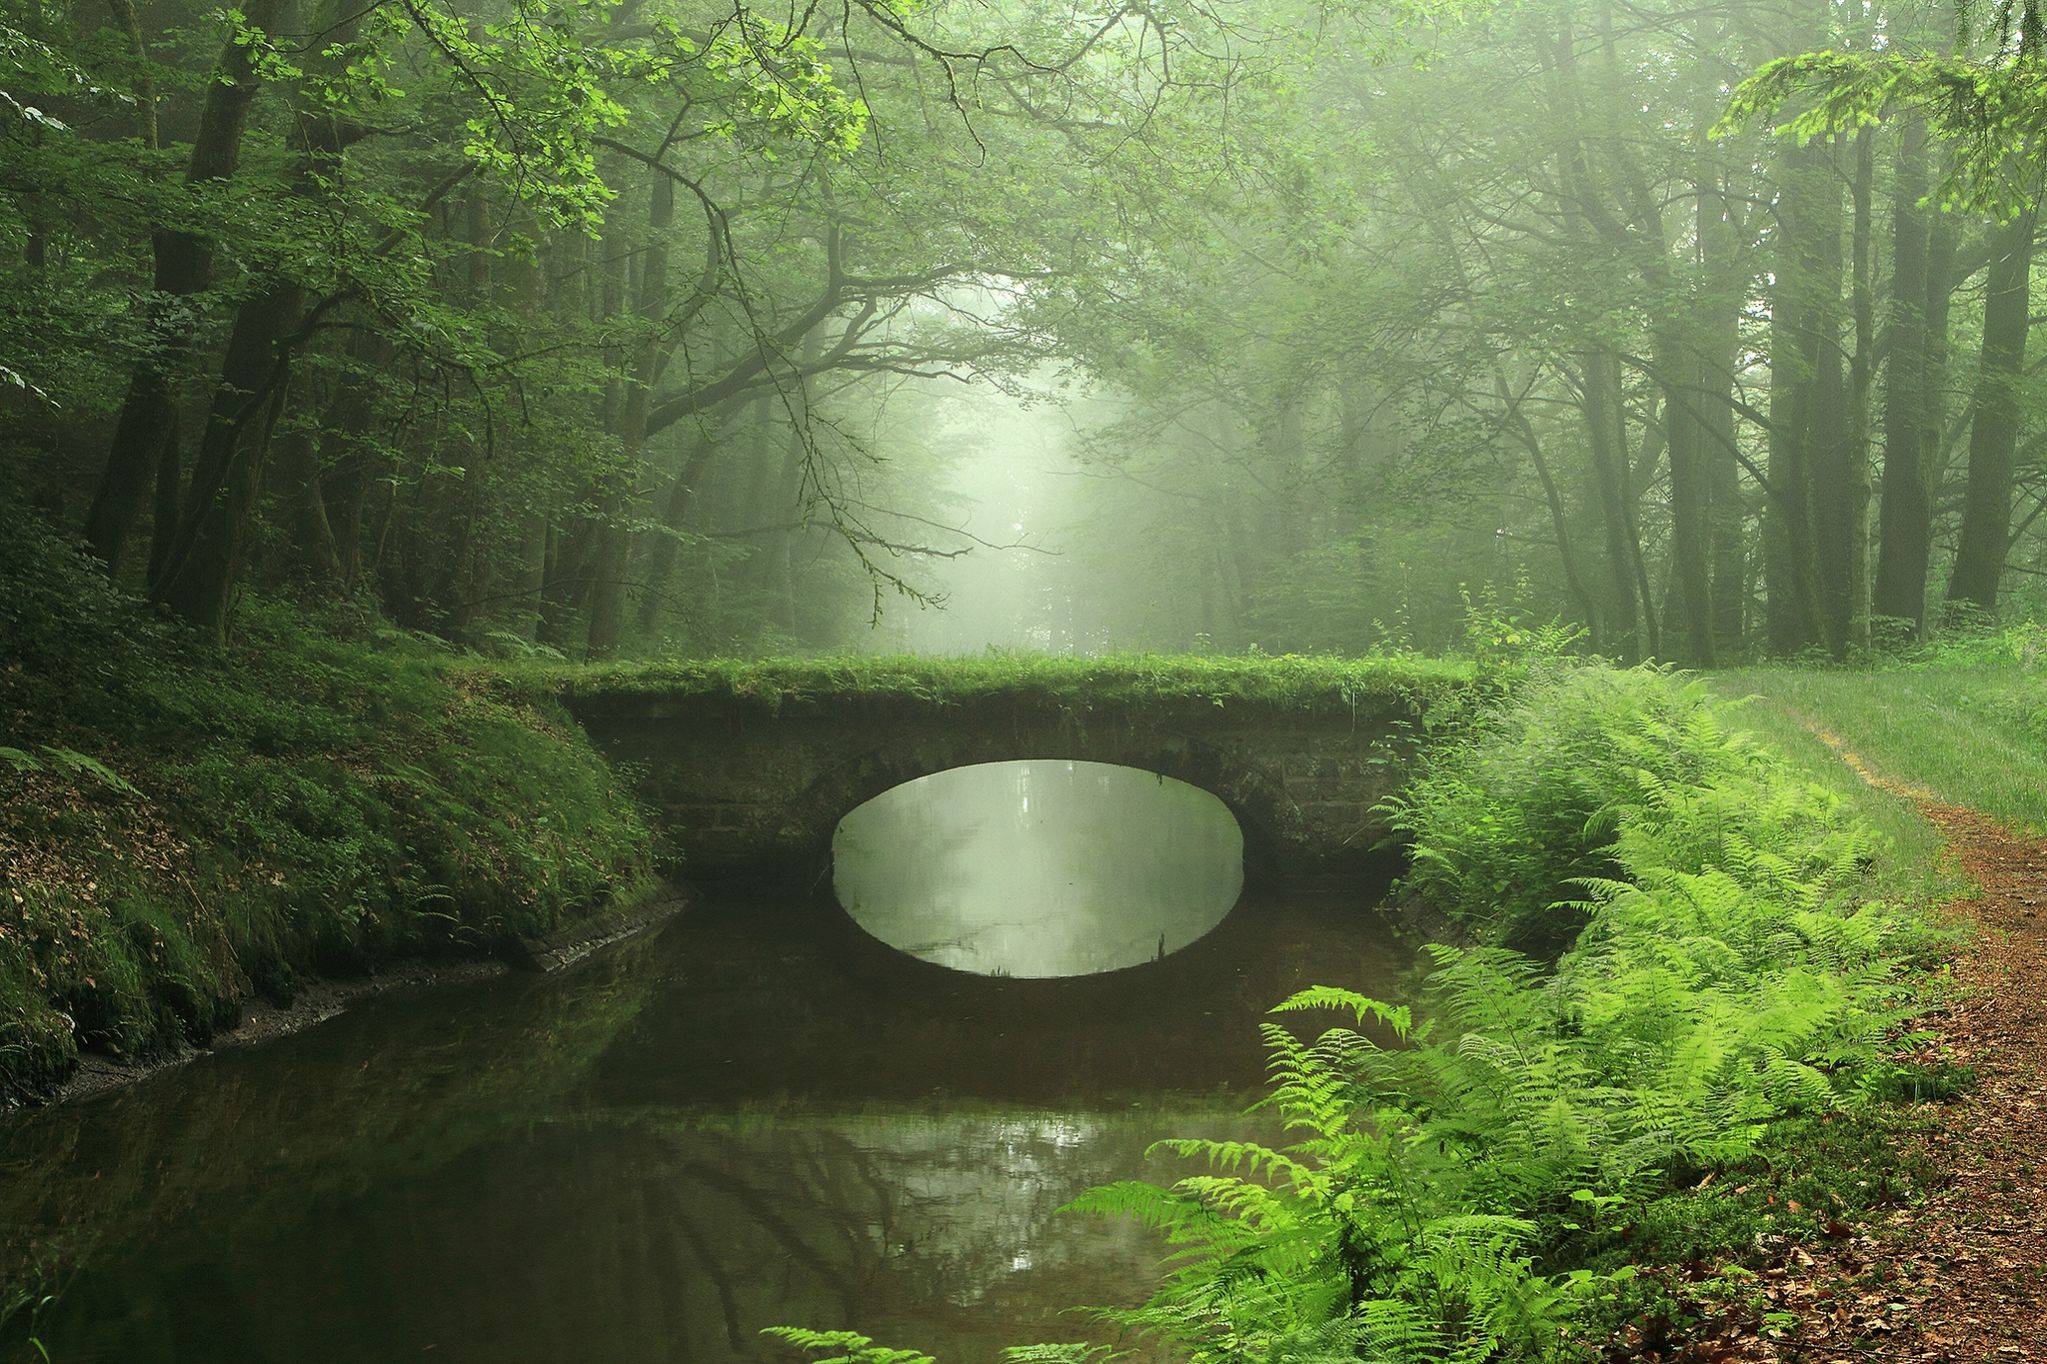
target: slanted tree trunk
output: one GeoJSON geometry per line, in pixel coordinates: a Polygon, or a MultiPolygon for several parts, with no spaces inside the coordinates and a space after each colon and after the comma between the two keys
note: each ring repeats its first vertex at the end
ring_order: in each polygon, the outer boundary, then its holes
{"type": "Polygon", "coordinates": [[[303,291],[296,281],[278,278],[239,307],[181,512],[178,536],[151,595],[189,622],[224,639],[229,610],[245,557],[251,521],[261,494],[268,439],[288,386],[289,364],[284,351],[285,336],[300,318],[303,291]]]}

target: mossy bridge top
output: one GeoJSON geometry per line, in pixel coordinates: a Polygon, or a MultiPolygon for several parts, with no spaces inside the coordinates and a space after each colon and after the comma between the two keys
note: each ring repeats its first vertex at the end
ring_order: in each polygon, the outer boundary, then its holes
{"type": "Polygon", "coordinates": [[[827,868],[832,832],[846,812],[895,785],[950,768],[1012,759],[1071,759],[1119,764],[1183,780],[1218,796],[1237,817],[1245,836],[1247,871],[1254,878],[1349,871],[1381,858],[1389,829],[1379,805],[1397,787],[1413,755],[1425,716],[1472,683],[1471,670],[1455,663],[1411,658],[1179,657],[1048,658],[999,655],[973,659],[867,658],[831,661],[700,662],[565,669],[554,686],[601,750],[632,773],[684,875],[704,879],[738,876],[817,877],[827,868]]]}

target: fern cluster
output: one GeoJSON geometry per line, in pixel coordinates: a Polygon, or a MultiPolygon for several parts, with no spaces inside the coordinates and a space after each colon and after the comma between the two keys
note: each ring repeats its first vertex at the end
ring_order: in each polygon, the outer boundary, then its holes
{"type": "Polygon", "coordinates": [[[1295,996],[1278,1013],[1340,1009],[1347,1017],[1309,1043],[1276,1021],[1266,1027],[1274,1080],[1268,1101],[1289,1135],[1278,1147],[1182,1140],[1164,1144],[1201,1167],[1168,1188],[1134,1182],[1094,1190],[1079,1207],[1138,1218],[1162,1231],[1174,1249],[1168,1279],[1147,1305],[1110,1315],[1168,1339],[1195,1361],[1487,1361],[1575,1358],[1574,1327],[1631,1272],[1584,1268],[1586,1247],[1675,1183],[1750,1156],[1770,1122],[1854,1103],[1879,1072],[1885,1037],[1903,1017],[1924,928],[1915,912],[1859,899],[1860,866],[1879,849],[1836,800],[1727,726],[1726,708],[1695,684],[1655,671],[1580,667],[1536,679],[1427,772],[1400,811],[1420,849],[1416,884],[1481,923],[1511,930],[1546,912],[1581,929],[1551,964],[1493,941],[1431,949],[1433,965],[1410,1010],[1326,987],[1295,996]]]}

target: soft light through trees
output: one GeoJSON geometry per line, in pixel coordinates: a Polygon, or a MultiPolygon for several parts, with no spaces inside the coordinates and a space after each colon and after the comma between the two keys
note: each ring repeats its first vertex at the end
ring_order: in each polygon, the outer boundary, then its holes
{"type": "Polygon", "coordinates": [[[224,15],[170,1],[89,11],[11,0],[0,50],[0,229],[9,241],[0,346],[11,476],[127,583],[220,638],[246,591],[364,599],[401,624],[475,645],[591,656],[1033,642],[1055,648],[1338,650],[1448,642],[1472,592],[1581,622],[1599,651],[1704,664],[1814,648],[1840,654],[2003,604],[2042,568],[2042,426],[2027,353],[2037,219],[2039,47],[2031,11],[1872,3],[1337,6],[1266,0],[1131,7],[862,3],[785,14],[667,0],[531,6],[258,4],[224,15]],[[1030,482],[1028,529],[989,523],[986,497],[1030,482]]]}

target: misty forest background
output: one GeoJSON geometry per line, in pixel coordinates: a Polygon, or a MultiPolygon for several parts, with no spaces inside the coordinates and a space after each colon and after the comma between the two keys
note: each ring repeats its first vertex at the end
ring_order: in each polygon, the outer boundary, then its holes
{"type": "Polygon", "coordinates": [[[675,0],[248,0],[243,4],[6,1],[0,26],[0,418],[8,498],[81,538],[123,583],[219,636],[248,592],[371,605],[397,623],[478,647],[582,656],[896,648],[1338,650],[1445,643],[1470,592],[1582,623],[1601,652],[1702,664],[1818,649],[1841,655],[2034,595],[2047,572],[2047,414],[2028,349],[2044,120],[2037,15],[2029,4],[1394,0],[1174,0],[1080,7],[1055,0],[855,0],[774,7],[675,0]]]}

